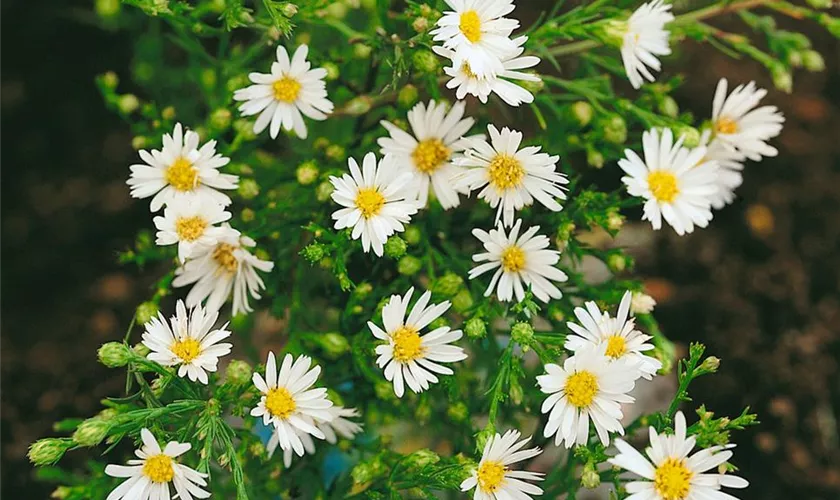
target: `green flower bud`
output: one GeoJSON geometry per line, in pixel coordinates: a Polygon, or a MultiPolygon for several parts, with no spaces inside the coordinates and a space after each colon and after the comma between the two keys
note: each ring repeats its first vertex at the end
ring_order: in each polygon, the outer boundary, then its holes
{"type": "Polygon", "coordinates": [[[774,85],[777,89],[786,93],[792,93],[793,81],[792,74],[788,70],[781,66],[774,66],[771,70],[771,75],[774,85]]]}
{"type": "Polygon", "coordinates": [[[464,283],[464,279],[452,272],[448,272],[438,278],[433,282],[432,287],[433,293],[449,298],[455,295],[460,290],[464,283]]]}
{"type": "Polygon", "coordinates": [[[664,115],[669,117],[676,118],[679,113],[679,107],[675,99],[670,96],[665,96],[658,104],[659,111],[664,115]]]}
{"type": "Polygon", "coordinates": [[[437,464],[440,460],[440,456],[436,453],[428,449],[421,449],[406,457],[405,462],[406,467],[410,469],[420,469],[430,465],[437,464]]]}
{"type": "Polygon", "coordinates": [[[150,354],[151,351],[152,350],[142,343],[137,343],[132,348],[132,352],[136,354],[137,356],[145,358],[150,354]]]}
{"type": "Polygon", "coordinates": [[[72,441],[64,439],[50,438],[46,438],[37,441],[30,446],[28,452],[28,458],[34,465],[41,466],[52,465],[59,461],[67,450],[73,445],[72,441]]]}
{"type": "Polygon", "coordinates": [[[309,185],[317,181],[319,174],[319,169],[316,162],[314,160],[310,160],[299,165],[296,171],[296,177],[298,182],[302,185],[309,185]]]}
{"type": "Polygon", "coordinates": [[[144,325],[150,321],[150,320],[158,315],[158,306],[152,302],[148,301],[142,303],[136,308],[135,315],[135,319],[138,324],[144,325]]]}
{"type": "Polygon", "coordinates": [[[624,221],[624,217],[616,212],[612,211],[608,214],[607,221],[607,229],[611,231],[619,231],[623,227],[624,221]]]}
{"type": "Polygon", "coordinates": [[[420,7],[420,14],[425,17],[430,17],[434,11],[433,10],[429,5],[424,3],[420,7]]]}
{"type": "Polygon", "coordinates": [[[346,273],[340,273],[337,277],[339,281],[340,288],[344,291],[349,291],[353,286],[353,284],[349,277],[346,273]]]}
{"type": "Polygon", "coordinates": [[[371,110],[372,106],[372,101],[370,97],[364,96],[358,96],[346,104],[345,111],[349,116],[358,116],[363,115],[367,113],[371,110]]]}
{"type": "Polygon", "coordinates": [[[447,409],[447,414],[449,418],[456,422],[466,422],[469,417],[469,411],[465,403],[460,401],[453,404],[450,404],[447,409]]]}
{"type": "Polygon", "coordinates": [[[790,66],[794,68],[798,68],[802,66],[803,62],[803,57],[802,52],[798,51],[791,51],[787,56],[787,61],[790,66]]]}
{"type": "Polygon", "coordinates": [[[397,101],[398,105],[403,109],[408,109],[415,105],[419,98],[419,92],[416,86],[409,84],[407,84],[401,88],[398,94],[397,101]]]}
{"type": "Polygon", "coordinates": [[[64,486],[59,486],[51,493],[50,498],[54,499],[61,500],[68,498],[72,491],[70,487],[64,486]]]}
{"type": "Polygon", "coordinates": [[[384,246],[385,254],[389,257],[393,259],[399,259],[406,254],[407,246],[407,242],[397,235],[392,235],[386,242],[384,246]]]}
{"type": "Polygon", "coordinates": [[[417,273],[421,269],[422,265],[422,261],[414,256],[406,255],[399,260],[398,265],[398,271],[399,273],[407,276],[411,276],[417,273]]]}
{"type": "Polygon", "coordinates": [[[600,485],[601,481],[599,473],[595,470],[594,465],[590,463],[585,466],[581,476],[581,484],[584,488],[589,489],[595,489],[600,485]]]}
{"type": "Polygon", "coordinates": [[[484,338],[487,333],[487,327],[485,322],[479,318],[475,317],[470,319],[466,322],[464,326],[464,330],[467,336],[471,338],[476,339],[484,338]]]}
{"type": "Polygon", "coordinates": [[[324,351],[328,358],[335,359],[350,351],[350,345],[346,337],[338,333],[331,332],[318,336],[317,342],[324,351]]]}
{"type": "Polygon", "coordinates": [[[692,148],[696,147],[700,144],[701,134],[695,127],[687,126],[683,126],[673,131],[677,137],[683,137],[683,144],[685,147],[692,148]]]}
{"type": "Polygon", "coordinates": [[[604,119],[599,122],[601,128],[603,132],[604,140],[614,144],[623,144],[627,138],[627,128],[625,120],[620,115],[613,115],[604,119]]]}
{"type": "Polygon", "coordinates": [[[412,23],[412,28],[418,33],[425,33],[429,28],[429,20],[424,17],[417,17],[412,23]]]}
{"type": "Polygon", "coordinates": [[[140,105],[140,101],[135,95],[131,94],[124,94],[118,98],[117,104],[120,111],[124,114],[130,114],[137,110],[140,105]]]}
{"type": "Polygon", "coordinates": [[[336,144],[332,144],[326,148],[325,153],[326,157],[331,160],[338,162],[343,162],[346,158],[346,151],[344,147],[340,145],[336,144]]]}
{"type": "Polygon", "coordinates": [[[362,44],[355,44],[353,52],[354,57],[358,59],[365,59],[369,58],[372,52],[372,48],[368,45],[362,44]]]}
{"type": "Polygon", "coordinates": [[[143,136],[135,136],[132,140],[131,144],[133,149],[137,150],[144,149],[148,144],[148,139],[143,136]]]}
{"type": "Polygon", "coordinates": [[[80,446],[89,447],[96,446],[106,438],[111,427],[110,423],[101,420],[97,418],[92,418],[84,421],[78,426],[72,436],[73,442],[80,446]]]}
{"type": "Polygon", "coordinates": [[[226,369],[226,380],[230,383],[236,386],[241,386],[250,382],[252,378],[252,367],[246,361],[240,360],[232,360],[226,369]]]}
{"type": "Polygon", "coordinates": [[[590,103],[583,101],[578,101],[571,105],[571,115],[580,127],[584,127],[590,123],[594,115],[594,110],[590,103]]]}
{"type": "Polygon", "coordinates": [[[524,392],[521,386],[517,380],[511,378],[510,383],[509,393],[511,401],[514,405],[518,406],[522,403],[524,396],[524,392]]]}
{"type": "Polygon", "coordinates": [[[327,71],[325,78],[328,81],[334,81],[338,79],[340,75],[340,70],[338,66],[334,63],[329,61],[324,63],[320,66],[327,71]]]}
{"type": "Polygon", "coordinates": [[[101,17],[105,19],[116,16],[120,11],[121,7],[120,0],[96,0],[95,7],[96,13],[101,17]]]}
{"type": "Polygon", "coordinates": [[[567,243],[570,238],[576,227],[574,223],[569,221],[561,224],[558,226],[555,238],[555,244],[558,249],[562,251],[566,248],[567,243]]]}
{"type": "Polygon", "coordinates": [[[131,358],[131,353],[125,344],[117,342],[110,342],[101,346],[98,351],[98,357],[100,362],[107,367],[114,368],[125,366],[131,358]]]}
{"type": "Polygon", "coordinates": [[[817,9],[827,9],[831,8],[833,4],[833,0],[807,0],[807,2],[812,8],[817,9]]]}
{"type": "Polygon", "coordinates": [[[297,5],[291,3],[283,4],[280,10],[285,17],[290,18],[297,14],[298,10],[297,5]]]}
{"type": "Polygon", "coordinates": [[[382,476],[387,470],[379,457],[375,457],[366,462],[361,462],[354,467],[351,472],[351,476],[355,483],[364,484],[372,481],[377,478],[382,476]]]}
{"type": "Polygon", "coordinates": [[[370,283],[366,282],[361,282],[363,283],[358,284],[353,291],[354,296],[359,299],[363,299],[369,296],[373,292],[373,287],[370,283]]]}
{"type": "Polygon", "coordinates": [[[325,181],[317,186],[316,191],[316,199],[320,202],[325,202],[330,199],[331,195],[334,191],[334,187],[329,181],[325,181]]]}
{"type": "Polygon", "coordinates": [[[803,64],[805,68],[809,71],[814,72],[819,72],[825,70],[825,62],[822,55],[818,52],[814,50],[807,50],[802,53],[803,59],[803,64]]]}
{"type": "Polygon", "coordinates": [[[243,222],[251,222],[255,220],[256,214],[252,209],[246,207],[242,209],[240,213],[240,217],[243,222]]]}
{"type": "Polygon", "coordinates": [[[316,150],[320,151],[324,151],[330,144],[330,140],[324,137],[318,137],[320,138],[316,138],[313,142],[313,146],[316,150]]]}
{"type": "Polygon", "coordinates": [[[103,85],[107,88],[112,89],[110,90],[116,89],[119,83],[119,78],[116,73],[112,71],[108,71],[101,76],[101,81],[103,85]]]}
{"type": "Polygon", "coordinates": [[[598,169],[603,168],[605,161],[603,154],[598,151],[594,149],[589,149],[587,152],[587,163],[592,167],[598,169]]]}
{"type": "Polygon", "coordinates": [[[490,438],[494,436],[495,432],[495,428],[491,422],[488,427],[476,434],[476,450],[480,453],[482,452],[487,442],[490,438]]]}
{"type": "Polygon", "coordinates": [[[613,253],[608,256],[606,263],[609,269],[614,273],[620,273],[624,271],[627,267],[627,260],[625,256],[619,253],[613,253]]]}
{"type": "Polygon", "coordinates": [[[165,120],[173,120],[176,116],[176,111],[174,107],[172,106],[166,106],[161,112],[161,117],[165,120]]]}
{"type": "Polygon", "coordinates": [[[437,57],[432,51],[421,49],[415,52],[412,57],[413,67],[420,73],[435,73],[439,68],[439,61],[437,57]]]}
{"type": "Polygon", "coordinates": [[[324,9],[325,16],[337,19],[342,19],[346,16],[348,12],[348,8],[346,4],[336,1],[334,1],[324,9]]]}
{"type": "Polygon", "coordinates": [[[451,300],[453,309],[457,312],[462,314],[467,312],[474,305],[474,301],[469,291],[465,288],[462,288],[451,300]]]}
{"type": "Polygon", "coordinates": [[[699,368],[704,371],[709,373],[713,373],[717,371],[720,365],[720,359],[714,356],[709,356],[702,362],[699,368]]]}
{"type": "Polygon", "coordinates": [[[225,108],[219,108],[211,113],[209,126],[215,131],[223,131],[228,129],[232,122],[232,115],[231,111],[225,108]]]}
{"type": "Polygon", "coordinates": [[[408,226],[403,234],[403,236],[407,242],[409,244],[413,246],[419,244],[422,238],[422,234],[420,230],[415,226],[408,226]]]}
{"type": "Polygon", "coordinates": [[[533,328],[530,324],[523,322],[519,322],[514,324],[511,330],[511,339],[523,347],[523,352],[534,343],[534,332],[533,328]]]}
{"type": "Polygon", "coordinates": [[[312,264],[318,263],[322,259],[328,254],[327,248],[322,244],[316,242],[308,245],[301,251],[301,254],[306,260],[312,264]]]}
{"type": "MultiPolygon", "coordinates": [[[[537,94],[545,88],[545,84],[542,79],[536,81],[526,80],[521,80],[517,83],[523,88],[533,94],[537,94]]],[[[528,74],[539,77],[538,75],[532,72],[525,72],[528,74]]]]}
{"type": "Polygon", "coordinates": [[[258,183],[252,178],[246,178],[240,180],[237,192],[242,198],[246,200],[250,200],[255,198],[259,195],[260,189],[258,183]]]}

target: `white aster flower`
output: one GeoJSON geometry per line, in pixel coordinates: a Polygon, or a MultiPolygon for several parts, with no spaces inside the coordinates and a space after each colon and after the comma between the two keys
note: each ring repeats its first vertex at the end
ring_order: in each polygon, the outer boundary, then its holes
{"type": "Polygon", "coordinates": [[[437,28],[429,33],[434,36],[434,40],[443,42],[444,48],[454,51],[460,58],[468,63],[474,73],[481,76],[494,75],[504,70],[502,63],[503,58],[516,51],[516,44],[509,38],[514,29],[519,28],[519,22],[514,19],[509,19],[502,17],[514,10],[513,0],[445,0],[453,11],[446,11],[437,23],[437,28]]]}
{"type": "Polygon", "coordinates": [[[609,445],[609,432],[617,432],[623,435],[624,431],[620,421],[623,417],[621,403],[632,403],[635,399],[627,394],[633,389],[639,369],[623,360],[614,361],[605,356],[605,345],[598,348],[581,349],[565,360],[564,365],[545,364],[546,374],[536,378],[543,393],[550,394],[543,403],[541,409],[542,413],[550,413],[544,431],[545,438],[555,435],[555,444],[559,446],[562,441],[567,448],[588,443],[590,420],[603,446],[609,445]]]}
{"type": "Polygon", "coordinates": [[[642,292],[633,292],[631,301],[630,310],[631,314],[650,314],[654,309],[656,305],[656,300],[652,297],[642,292]]]}
{"type": "Polygon", "coordinates": [[[180,500],[187,500],[209,498],[211,493],[201,488],[207,486],[206,475],[172,460],[191,449],[191,444],[171,441],[162,450],[151,432],[145,428],[140,431],[143,446],[135,452],[138,458],[129,460],[127,466],[110,464],[106,466],[105,473],[110,476],[120,478],[129,478],[110,493],[106,500],[162,500],[171,498],[170,482],[174,488],[177,496],[180,500]]]}
{"type": "Polygon", "coordinates": [[[259,114],[254,124],[253,131],[258,134],[270,126],[269,131],[271,137],[276,139],[281,126],[286,130],[293,130],[299,138],[307,138],[307,129],[302,115],[315,120],[325,120],[334,107],[332,102],[328,100],[325,81],[327,70],[322,68],[310,69],[311,65],[306,59],[308,52],[308,45],[299,45],[290,61],[286,48],[279,45],[276,50],[277,61],[273,63],[269,74],[249,73],[249,79],[255,84],[234,92],[234,99],[238,101],[247,101],[238,108],[244,117],[259,114]]]}
{"type": "Polygon", "coordinates": [[[635,318],[628,318],[633,293],[626,291],[621,300],[616,317],[611,317],[609,313],[600,311],[594,302],[585,302],[585,308],[576,307],[574,312],[580,324],[567,321],[567,326],[575,334],[567,336],[564,348],[574,352],[585,348],[605,346],[605,355],[612,360],[624,360],[638,368],[641,376],[649,381],[663,365],[658,359],[643,354],[656,348],[648,341],[652,338],[635,329],[635,318]]]}
{"type": "Polygon", "coordinates": [[[686,437],[686,421],[682,412],[677,412],[675,419],[675,433],[671,435],[658,435],[654,428],[650,426],[650,447],[645,450],[649,459],[621,439],[615,439],[615,445],[619,452],[616,456],[608,460],[611,464],[633,472],[646,480],[626,482],[627,492],[631,494],[627,500],[737,500],[733,496],[720,491],[721,487],[745,488],[749,485],[748,481],[740,477],[729,474],[705,473],[726,462],[734,455],[729,449],[735,445],[715,446],[701,450],[689,456],[696,443],[695,436],[686,437]]]}
{"type": "Polygon", "coordinates": [[[149,359],[164,366],[178,366],[178,376],[182,377],[186,376],[193,381],[197,380],[204,384],[208,383],[207,372],[216,372],[219,358],[230,353],[232,344],[219,342],[232,334],[227,329],[227,323],[218,329],[212,329],[218,317],[218,312],[214,310],[205,310],[199,304],[188,314],[184,302],[179,300],[176,305],[176,315],[171,318],[169,325],[161,312],[146,324],[141,342],[152,351],[148,356],[149,359]]]}
{"type": "Polygon", "coordinates": [[[309,389],[317,380],[322,369],[318,366],[310,369],[312,360],[307,356],[300,356],[296,359],[290,354],[286,355],[278,373],[274,352],[269,352],[267,361],[265,379],[258,373],[253,373],[253,384],[263,394],[257,406],[250,411],[251,416],[262,418],[264,425],[273,425],[280,447],[284,450],[293,449],[298,456],[304,456],[304,444],[301,438],[301,434],[308,434],[319,439],[326,439],[326,434],[315,424],[319,421],[328,423],[336,417],[328,410],[334,405],[327,397],[327,388],[309,389]]]}
{"type": "Polygon", "coordinates": [[[416,303],[406,319],[406,314],[411,297],[414,291],[412,286],[403,298],[394,294],[382,309],[383,330],[369,320],[368,326],[376,338],[388,342],[376,347],[377,365],[384,370],[385,379],[393,383],[395,394],[399,397],[403,397],[405,384],[416,394],[429,389],[430,384],[439,382],[434,373],[451,376],[454,372],[450,369],[437,363],[449,363],[461,361],[467,357],[463,349],[449,344],[461,338],[463,333],[459,330],[452,330],[447,326],[442,326],[423,335],[419,334],[427,325],[445,313],[450,308],[450,302],[446,301],[440,304],[429,304],[432,292],[426,291],[416,303]]]}
{"type": "Polygon", "coordinates": [[[742,173],[746,156],[739,151],[732,148],[718,138],[711,139],[712,131],[707,129],[703,131],[700,144],[706,147],[706,152],[704,160],[717,162],[719,168],[715,183],[718,191],[709,197],[713,208],[720,209],[734,201],[735,197],[735,190],[744,182],[742,173]]]}
{"type": "Polygon", "coordinates": [[[523,103],[531,103],[534,99],[533,93],[509,80],[541,82],[537,76],[519,70],[531,68],[539,64],[540,60],[537,56],[520,56],[525,51],[523,46],[527,39],[525,35],[512,40],[517,49],[501,59],[502,70],[494,75],[489,74],[481,76],[475,73],[469,63],[453,51],[439,46],[432,47],[434,52],[452,61],[452,67],[444,67],[444,72],[452,78],[445,85],[450,89],[456,89],[456,98],[461,100],[468,94],[478,98],[482,103],[486,103],[491,93],[495,93],[508,105],[516,107],[523,103]]]}
{"type": "Polygon", "coordinates": [[[187,307],[193,307],[206,300],[206,307],[211,310],[218,310],[233,292],[233,315],[254,311],[249,304],[249,295],[255,299],[261,298],[260,291],[266,287],[257,271],[268,272],[273,269],[274,263],[262,260],[250,253],[246,248],[256,246],[255,241],[250,238],[227,226],[222,227],[226,229],[215,246],[203,248],[181,267],[176,270],[176,276],[172,283],[175,288],[194,284],[186,298],[187,307]]]}
{"type": "MultiPolygon", "coordinates": [[[[363,430],[361,425],[344,417],[359,417],[359,412],[354,408],[346,408],[339,406],[334,406],[326,410],[333,415],[334,419],[329,422],[320,421],[316,419],[316,427],[324,433],[326,441],[331,444],[336,444],[338,435],[346,439],[351,440],[363,430]]],[[[315,444],[310,434],[296,429],[295,430],[303,443],[305,452],[311,455],[315,453],[315,444]]],[[[266,449],[269,457],[271,457],[279,444],[278,432],[274,431],[266,445],[266,449]]],[[[290,467],[294,456],[292,448],[283,451],[283,458],[285,467],[290,467]]]]}
{"type": "Polygon", "coordinates": [[[652,129],[643,133],[644,162],[633,150],[625,149],[626,158],[619,161],[619,165],[628,175],[622,178],[630,195],[646,198],[642,220],[649,220],[655,230],[661,229],[662,217],[680,235],[693,232],[695,225],[704,229],[712,219],[711,199],[717,191],[716,181],[719,168],[717,162],[705,159],[706,148],[702,146],[690,150],[682,146],[682,137],[675,143],[670,129],[659,130],[652,129]]]}
{"type": "Polygon", "coordinates": [[[652,82],[656,80],[648,67],[659,72],[662,66],[656,56],[662,56],[671,54],[669,46],[669,31],[663,29],[665,25],[675,19],[670,10],[672,6],[661,0],[653,0],[642,5],[631,15],[626,24],[626,29],[622,36],[621,53],[626,73],[632,86],[637,89],[641,87],[645,79],[652,82]]]}
{"type": "Polygon", "coordinates": [[[364,156],[362,170],[353,158],[348,159],[350,174],[343,174],[341,178],[331,176],[330,180],[335,189],[332,194],[332,199],[343,207],[332,214],[336,229],[353,228],[351,235],[353,239],[361,239],[364,252],[369,252],[372,247],[376,256],[382,256],[386,240],[396,232],[402,232],[418,209],[416,197],[410,185],[415,176],[410,172],[401,170],[392,165],[391,158],[385,157],[377,164],[376,156],[371,152],[364,156]]]}
{"type": "MultiPolygon", "coordinates": [[[[390,132],[390,137],[383,137],[378,140],[383,155],[390,158],[398,168],[409,167],[414,174],[412,187],[416,188],[418,203],[422,208],[427,205],[429,192],[431,188],[445,210],[460,205],[459,192],[454,187],[452,181],[464,169],[453,162],[453,157],[466,149],[467,145],[464,136],[476,121],[472,118],[463,119],[465,105],[457,102],[447,113],[446,104],[430,101],[427,108],[423,103],[418,103],[407,115],[413,134],[409,134],[390,122],[384,121],[379,122],[390,132]]],[[[484,138],[480,135],[472,138],[484,138]]]]}
{"type": "Polygon", "coordinates": [[[483,262],[469,271],[469,279],[473,279],[491,270],[495,271],[484,296],[490,296],[495,288],[499,301],[511,301],[515,295],[517,302],[524,300],[526,288],[530,286],[534,296],[546,303],[551,299],[558,299],[562,297],[562,293],[551,281],[564,282],[569,278],[564,272],[554,267],[558,263],[560,256],[559,251],[549,249],[550,241],[546,236],[536,234],[540,226],[530,227],[520,235],[521,220],[517,220],[508,235],[502,225],[488,232],[481,229],[473,229],[473,235],[481,241],[486,251],[473,256],[473,262],[483,262]]]}
{"type": "Polygon", "coordinates": [[[568,183],[567,176],[555,170],[559,157],[540,152],[540,146],[531,146],[520,149],[523,133],[504,128],[500,132],[493,125],[489,125],[490,144],[484,140],[469,140],[470,147],[460,161],[460,165],[468,168],[460,177],[456,183],[456,187],[467,187],[470,191],[482,188],[477,196],[487,201],[490,206],[497,209],[496,220],[502,219],[506,228],[513,224],[515,211],[531,205],[535,199],[548,209],[554,211],[559,211],[563,209],[556,199],[566,200],[563,186],[568,183]]]}
{"type": "Polygon", "coordinates": [[[127,182],[131,189],[131,196],[135,198],[146,198],[154,196],[150,204],[151,211],[156,212],[165,204],[171,203],[175,198],[192,194],[210,199],[224,206],[231,204],[231,198],[217,190],[228,190],[237,188],[239,178],[235,175],[220,173],[218,169],[229,163],[230,159],[215,152],[216,140],[211,140],[199,148],[199,135],[193,131],[184,132],[179,122],[175,127],[172,135],[166,133],[163,137],[163,150],[140,150],[139,154],[145,164],[130,165],[131,174],[127,182]]]}
{"type": "Polygon", "coordinates": [[[510,499],[525,500],[530,500],[532,495],[542,495],[542,489],[525,481],[542,481],[544,474],[517,470],[511,470],[510,466],[518,462],[530,459],[540,454],[542,450],[538,447],[521,450],[529,442],[530,437],[518,442],[521,433],[515,430],[509,430],[503,436],[497,433],[488,440],[484,448],[481,460],[477,469],[465,480],[460,485],[462,491],[467,491],[475,488],[473,498],[477,500],[506,500],[510,499]]]}
{"type": "Polygon", "coordinates": [[[768,92],[764,89],[758,89],[754,82],[736,87],[727,97],[727,80],[723,77],[718,83],[713,101],[712,120],[715,134],[714,139],[720,141],[731,149],[735,149],[753,161],[760,161],[763,156],[777,156],[778,150],[765,142],[777,136],[781,132],[785,118],[775,106],[763,106],[756,108],[761,100],[768,92]]]}
{"type": "Polygon", "coordinates": [[[225,228],[215,225],[229,220],[232,214],[214,200],[209,197],[194,196],[178,197],[170,202],[164,210],[164,215],[154,217],[154,223],[158,231],[156,237],[156,244],[162,246],[177,243],[179,260],[183,263],[190,257],[197,248],[214,246],[220,237],[226,232],[225,228]]]}

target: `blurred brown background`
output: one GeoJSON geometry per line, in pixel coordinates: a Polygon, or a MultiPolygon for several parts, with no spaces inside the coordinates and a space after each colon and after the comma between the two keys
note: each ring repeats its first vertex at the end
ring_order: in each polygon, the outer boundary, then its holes
{"type": "MultiPolygon", "coordinates": [[[[51,423],[60,418],[95,413],[103,396],[119,394],[122,380],[96,363],[95,350],[101,343],[121,337],[136,304],[148,295],[152,275],[116,265],[116,252],[130,243],[137,228],[150,225],[146,204],[131,202],[124,182],[134,155],[126,125],[104,109],[92,81],[96,74],[112,69],[122,76],[121,91],[132,91],[128,70],[131,59],[131,41],[126,34],[101,29],[90,11],[91,1],[77,0],[46,5],[20,0],[5,0],[0,7],[2,30],[2,253],[2,494],[7,498],[46,498],[53,487],[32,481],[32,469],[24,457],[29,442],[51,434],[51,423]]],[[[735,415],[747,404],[759,413],[763,425],[735,435],[737,463],[753,485],[736,495],[744,499],[840,499],[840,458],[837,416],[840,411],[840,292],[840,112],[840,79],[837,42],[814,26],[805,28],[829,66],[823,74],[796,73],[794,95],[772,92],[767,100],[783,109],[788,119],[782,136],[776,141],[781,157],[749,165],[736,203],[717,214],[710,228],[681,239],[663,230],[652,249],[640,255],[638,269],[660,304],[656,312],[667,335],[684,346],[688,341],[701,340],[724,362],[718,375],[699,380],[691,393],[719,415],[735,415]]],[[[756,79],[761,87],[772,86],[763,70],[750,61],[732,61],[706,47],[684,44],[686,81],[677,101],[700,116],[708,116],[715,82],[722,75],[735,82],[756,79]]],[[[85,453],[74,453],[76,464],[85,453]]]]}

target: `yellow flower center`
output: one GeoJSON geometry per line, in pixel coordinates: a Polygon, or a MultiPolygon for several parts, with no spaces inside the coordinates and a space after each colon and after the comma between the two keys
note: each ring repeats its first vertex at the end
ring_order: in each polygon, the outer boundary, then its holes
{"type": "Polygon", "coordinates": [[[385,197],[374,188],[361,188],[355,198],[355,203],[365,219],[369,219],[379,214],[384,206],[385,202],[385,197]]]}
{"type": "Polygon", "coordinates": [[[265,406],[270,414],[281,419],[287,419],[296,409],[296,403],[289,391],[283,387],[277,387],[279,388],[270,389],[266,396],[265,406]]]}
{"type": "Polygon", "coordinates": [[[521,271],[525,266],[525,255],[523,250],[515,246],[511,246],[503,251],[501,257],[502,268],[505,272],[514,273],[521,271]]]}
{"type": "Polygon", "coordinates": [[[466,76],[471,79],[477,79],[477,75],[476,74],[472,72],[470,65],[466,62],[465,62],[463,63],[462,64],[461,69],[466,76]]]}
{"type": "Polygon", "coordinates": [[[717,133],[724,134],[733,134],[738,132],[739,128],[737,122],[727,117],[721,117],[716,121],[715,125],[715,129],[717,133]]]}
{"type": "Polygon", "coordinates": [[[619,335],[613,335],[608,338],[607,345],[605,355],[614,359],[619,358],[627,352],[625,338],[619,335]]]}
{"type": "Polygon", "coordinates": [[[479,486],[483,492],[488,493],[496,492],[504,482],[504,475],[506,471],[506,467],[501,462],[495,461],[483,461],[478,468],[477,477],[479,486]]]}
{"type": "Polygon", "coordinates": [[[653,195],[659,202],[668,203],[672,203],[679,193],[676,176],[669,171],[653,171],[648,176],[648,185],[653,195]]]}
{"type": "Polygon", "coordinates": [[[525,170],[519,160],[512,156],[505,154],[499,154],[489,163],[488,172],[490,182],[497,190],[501,191],[518,186],[522,181],[525,174],[525,170]]]}
{"type": "Polygon", "coordinates": [[[178,157],[166,170],[164,174],[165,181],[177,190],[182,192],[191,191],[197,186],[198,178],[198,170],[194,167],[190,161],[182,157],[178,157]]]}
{"type": "Polygon", "coordinates": [[[233,254],[235,247],[226,243],[220,243],[215,249],[212,256],[220,268],[230,273],[234,273],[238,267],[238,261],[233,254]]]}
{"type": "Polygon", "coordinates": [[[175,223],[175,229],[179,239],[190,242],[194,241],[203,235],[208,223],[201,216],[194,216],[192,217],[186,217],[178,218],[175,223]]]}
{"type": "Polygon", "coordinates": [[[684,500],[688,495],[690,487],[690,480],[694,474],[685,466],[685,461],[681,459],[669,458],[656,468],[654,478],[654,488],[663,500],[684,500]]]}
{"type": "Polygon", "coordinates": [[[197,340],[191,337],[186,338],[175,342],[171,347],[171,351],[185,363],[189,363],[201,354],[200,344],[197,340]]]}
{"type": "Polygon", "coordinates": [[[481,21],[478,13],[474,10],[470,10],[461,14],[459,27],[464,36],[471,42],[474,43],[478,42],[481,38],[481,21]]]}
{"type": "Polygon", "coordinates": [[[168,483],[173,479],[174,475],[173,463],[171,457],[164,454],[159,454],[146,459],[141,472],[154,483],[168,483]]]}
{"type": "Polygon", "coordinates": [[[412,153],[412,158],[417,169],[426,174],[430,174],[437,170],[445,161],[449,159],[451,152],[440,139],[435,138],[433,139],[427,139],[419,143],[412,153]]]}
{"type": "Polygon", "coordinates": [[[408,326],[400,326],[391,336],[393,343],[393,356],[396,361],[405,364],[422,356],[424,351],[422,344],[422,340],[417,330],[408,326]]]}
{"type": "Polygon", "coordinates": [[[295,79],[288,76],[284,76],[272,84],[273,92],[275,99],[283,102],[290,103],[294,102],[297,98],[301,89],[301,83],[295,79]]]}
{"type": "Polygon", "coordinates": [[[590,406],[594,398],[598,391],[598,384],[596,376],[588,371],[580,371],[568,377],[564,389],[568,402],[578,408],[584,408],[590,406]]]}

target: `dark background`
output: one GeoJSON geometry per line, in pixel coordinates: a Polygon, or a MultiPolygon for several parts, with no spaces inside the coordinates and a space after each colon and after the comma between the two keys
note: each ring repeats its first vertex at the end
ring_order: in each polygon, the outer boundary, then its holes
{"type": "MultiPolygon", "coordinates": [[[[99,27],[87,1],[40,2],[4,0],[0,8],[2,23],[2,304],[2,495],[8,498],[46,498],[53,486],[34,482],[25,454],[31,441],[52,434],[51,424],[62,417],[90,415],[100,409],[99,398],[120,393],[121,380],[96,362],[95,350],[101,343],[121,337],[136,304],[149,295],[150,275],[116,265],[116,252],[130,244],[136,229],[149,224],[146,203],[131,203],[124,181],[134,157],[127,125],[105,109],[93,83],[94,75],[113,69],[121,76],[120,92],[130,91],[131,41],[127,34],[99,27]]],[[[662,230],[653,249],[639,256],[639,271],[660,303],[656,312],[667,335],[683,346],[691,340],[706,342],[710,352],[724,359],[718,375],[699,380],[691,394],[719,415],[737,415],[745,404],[759,413],[763,425],[733,436],[739,447],[735,460],[752,486],[735,494],[744,499],[840,499],[840,459],[837,417],[840,412],[840,292],[840,114],[840,81],[837,43],[813,25],[805,29],[827,59],[825,74],[796,73],[794,96],[772,92],[766,100],[782,108],[787,118],[783,135],[775,141],[781,156],[748,166],[737,203],[717,213],[710,228],[681,239],[662,230]]],[[[725,74],[732,82],[756,79],[760,86],[772,87],[762,69],[747,61],[732,61],[712,51],[685,43],[687,83],[677,97],[682,106],[708,117],[715,81],[725,74]]],[[[85,453],[70,454],[76,464],[85,453]]]]}

